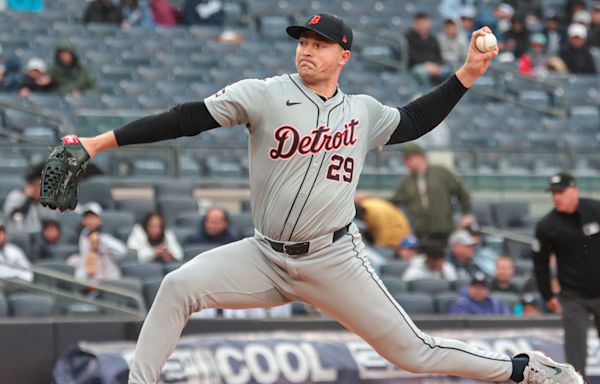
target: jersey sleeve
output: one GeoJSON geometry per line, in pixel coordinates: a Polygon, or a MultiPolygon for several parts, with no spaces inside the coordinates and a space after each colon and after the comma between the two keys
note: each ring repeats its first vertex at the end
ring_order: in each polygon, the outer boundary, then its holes
{"type": "Polygon", "coordinates": [[[388,141],[400,122],[400,113],[398,109],[381,104],[381,103],[373,98],[368,97],[369,113],[369,118],[371,122],[369,129],[369,149],[376,149],[381,150],[388,141]]]}
{"type": "Polygon", "coordinates": [[[212,117],[222,126],[230,126],[251,124],[257,120],[265,102],[266,89],[266,85],[263,80],[251,79],[246,79],[227,86],[215,94],[204,99],[205,104],[212,117]]]}

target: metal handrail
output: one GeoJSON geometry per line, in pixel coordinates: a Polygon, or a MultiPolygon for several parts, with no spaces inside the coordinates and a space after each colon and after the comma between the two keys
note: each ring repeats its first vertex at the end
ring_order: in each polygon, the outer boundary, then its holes
{"type": "Polygon", "coordinates": [[[138,317],[146,315],[146,309],[141,297],[126,290],[120,288],[101,286],[76,279],[69,275],[64,273],[33,265],[29,268],[0,261],[0,265],[24,271],[29,271],[35,274],[53,279],[57,282],[67,283],[85,288],[90,288],[100,292],[104,292],[123,297],[136,303],[138,310],[133,310],[126,307],[120,306],[102,299],[96,299],[92,300],[81,295],[69,292],[65,290],[31,282],[16,278],[2,279],[2,281],[21,288],[32,289],[64,298],[92,305],[115,312],[138,317]]]}

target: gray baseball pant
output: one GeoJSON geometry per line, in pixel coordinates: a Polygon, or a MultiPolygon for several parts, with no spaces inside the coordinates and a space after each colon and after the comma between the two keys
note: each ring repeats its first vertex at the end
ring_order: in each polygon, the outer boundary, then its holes
{"type": "Polygon", "coordinates": [[[202,253],[165,277],[140,333],[129,375],[129,384],[144,384],[155,383],[159,380],[161,368],[175,348],[183,328],[192,313],[208,308],[233,308],[273,307],[296,300],[301,300],[317,307],[366,341],[382,356],[398,367],[411,372],[454,375],[489,381],[507,381],[512,373],[511,359],[507,355],[482,351],[455,340],[432,337],[419,330],[400,306],[393,299],[372,269],[366,257],[365,248],[355,225],[351,225],[348,234],[332,244],[315,248],[303,256],[289,256],[275,251],[261,234],[202,253]]]}

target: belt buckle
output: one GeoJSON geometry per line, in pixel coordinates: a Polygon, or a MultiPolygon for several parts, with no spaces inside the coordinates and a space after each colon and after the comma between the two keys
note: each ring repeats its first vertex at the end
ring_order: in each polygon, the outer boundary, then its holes
{"type": "Polygon", "coordinates": [[[295,256],[302,255],[308,253],[309,247],[310,242],[301,242],[303,243],[288,244],[284,244],[283,249],[283,251],[286,255],[291,256],[295,256]]]}

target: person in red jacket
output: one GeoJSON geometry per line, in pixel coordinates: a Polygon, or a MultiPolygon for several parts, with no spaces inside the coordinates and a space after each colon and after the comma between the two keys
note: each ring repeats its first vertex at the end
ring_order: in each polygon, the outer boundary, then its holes
{"type": "Polygon", "coordinates": [[[181,15],[180,11],[176,8],[167,0],[151,0],[150,4],[154,19],[156,25],[163,27],[172,27],[178,25],[181,15]]]}

